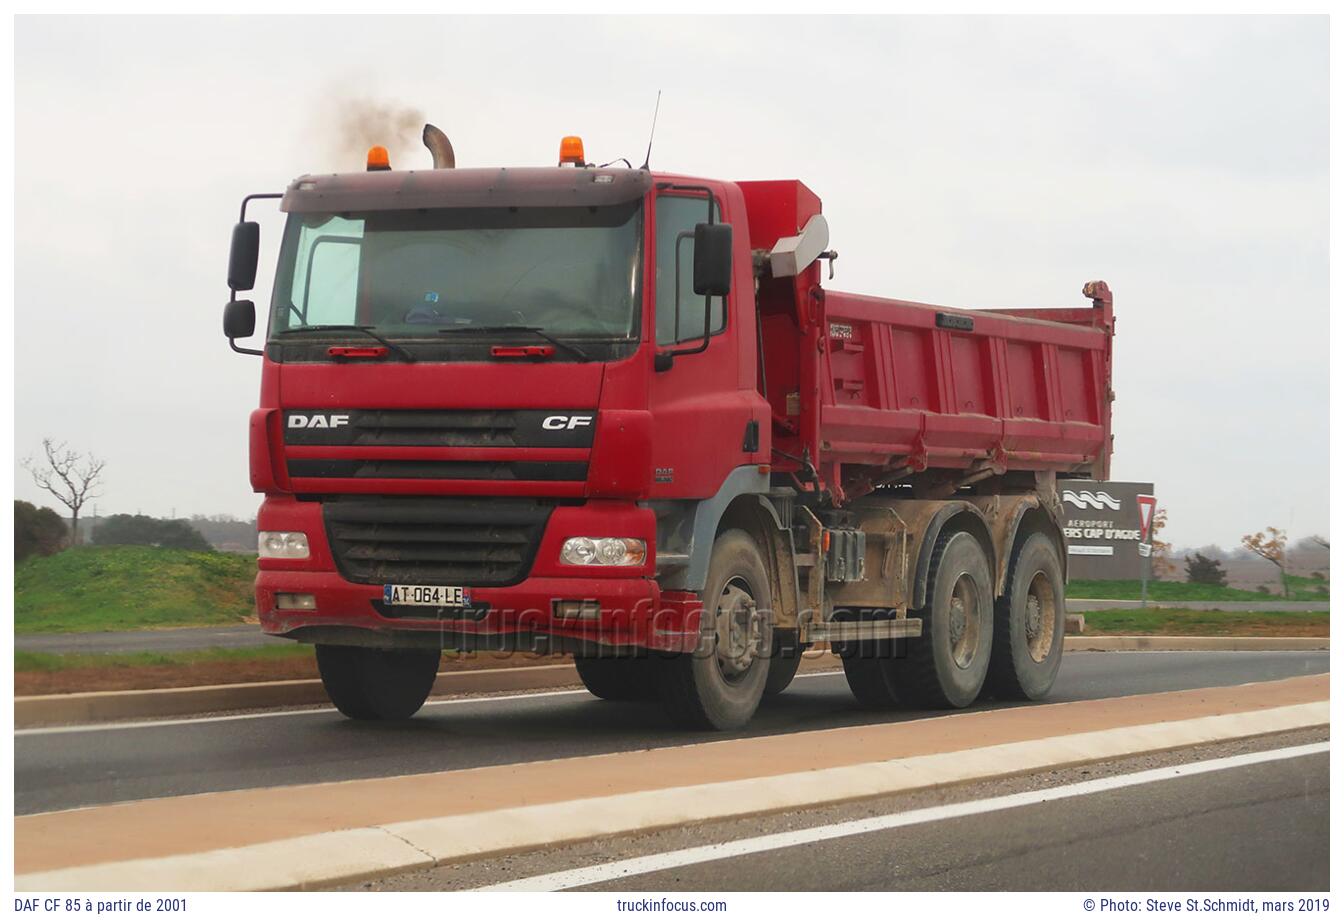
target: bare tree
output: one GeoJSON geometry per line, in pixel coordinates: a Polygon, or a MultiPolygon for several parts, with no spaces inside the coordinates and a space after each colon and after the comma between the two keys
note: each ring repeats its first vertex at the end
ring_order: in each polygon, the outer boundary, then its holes
{"type": "Polygon", "coordinates": [[[1177,573],[1177,568],[1171,557],[1172,548],[1170,543],[1160,540],[1157,535],[1167,525],[1167,510],[1163,508],[1155,508],[1149,530],[1149,540],[1152,547],[1152,570],[1154,578],[1161,580],[1177,573]]]}
{"type": "Polygon", "coordinates": [[[1278,568],[1283,591],[1283,595],[1286,599],[1289,594],[1286,571],[1287,532],[1274,527],[1267,527],[1266,531],[1243,536],[1242,543],[1244,548],[1270,562],[1278,568]]]}
{"type": "Polygon", "coordinates": [[[99,493],[92,491],[100,484],[105,462],[91,453],[85,455],[68,448],[65,442],[56,443],[52,438],[43,439],[44,462],[26,458],[22,465],[29,471],[37,485],[51,494],[71,511],[71,545],[79,544],[79,512],[88,501],[99,497],[99,493]]]}
{"type": "Polygon", "coordinates": [[[1327,539],[1318,535],[1312,535],[1309,539],[1324,549],[1329,550],[1330,548],[1330,541],[1327,539]]]}

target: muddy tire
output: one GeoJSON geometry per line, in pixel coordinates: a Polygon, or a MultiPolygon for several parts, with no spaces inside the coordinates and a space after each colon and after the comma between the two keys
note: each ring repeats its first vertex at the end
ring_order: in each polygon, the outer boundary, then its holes
{"type": "Polygon", "coordinates": [[[731,529],[719,535],[714,544],[705,588],[701,595],[704,606],[697,650],[665,660],[659,670],[660,699],[673,722],[682,727],[696,729],[735,730],[746,725],[760,704],[770,670],[770,652],[773,646],[772,609],[769,582],[760,551],[747,532],[731,529]]]}
{"type": "Polygon", "coordinates": [[[398,650],[318,644],[316,648],[316,658],[322,682],[331,701],[343,715],[356,720],[399,720],[411,718],[422,706],[433,687],[442,654],[436,650],[398,650]]]}
{"type": "MultiPolygon", "coordinates": [[[[890,709],[896,706],[898,701],[889,673],[892,666],[893,640],[886,639],[836,643],[835,649],[841,658],[847,683],[856,700],[862,707],[870,709],[890,709]]],[[[904,662],[896,662],[897,667],[904,662]]]]}
{"type": "Polygon", "coordinates": [[[1062,660],[1065,619],[1065,597],[1062,566],[1056,542],[1046,534],[1033,533],[1019,546],[1010,565],[1005,592],[996,604],[993,648],[985,691],[1000,699],[1037,700],[1047,695],[1053,686],[1062,660]]]}
{"type": "Polygon", "coordinates": [[[902,703],[925,708],[962,708],[974,702],[984,685],[990,662],[994,635],[993,582],[989,562],[979,541],[970,533],[959,531],[940,536],[931,560],[931,573],[926,607],[914,615],[923,620],[922,636],[905,640],[906,656],[884,661],[890,687],[902,703]]]}
{"type": "Polygon", "coordinates": [[[630,701],[651,699],[658,695],[655,670],[658,660],[651,658],[631,658],[585,657],[576,655],[574,661],[580,677],[586,689],[598,698],[611,701],[630,701]]]}
{"type": "Polygon", "coordinates": [[[797,642],[796,632],[775,631],[774,646],[764,692],[765,697],[777,695],[785,691],[796,675],[801,663],[801,657],[804,650],[797,642]]]}

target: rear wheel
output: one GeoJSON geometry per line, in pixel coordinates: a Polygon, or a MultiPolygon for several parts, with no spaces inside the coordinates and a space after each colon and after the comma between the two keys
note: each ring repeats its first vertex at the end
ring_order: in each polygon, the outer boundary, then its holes
{"type": "Polygon", "coordinates": [[[626,701],[652,699],[657,693],[655,667],[658,660],[650,658],[619,658],[575,656],[575,664],[582,682],[589,692],[601,699],[613,701],[626,701]]]}
{"type": "Polygon", "coordinates": [[[731,730],[744,726],[754,714],[763,695],[770,668],[770,653],[773,643],[769,584],[761,554],[753,539],[742,530],[729,530],[716,537],[704,592],[699,644],[695,652],[678,655],[663,662],[659,670],[660,698],[674,722],[688,728],[731,730]]]}
{"type": "Polygon", "coordinates": [[[896,705],[897,699],[888,676],[893,652],[893,640],[867,640],[836,643],[836,650],[841,658],[847,682],[857,702],[863,707],[873,709],[889,709],[896,705]]]}
{"type": "Polygon", "coordinates": [[[764,692],[765,696],[773,696],[783,692],[792,682],[800,666],[803,649],[797,641],[797,633],[793,631],[776,630],[774,638],[774,646],[764,692]]]}
{"type": "Polygon", "coordinates": [[[986,690],[1001,698],[1034,700],[1043,698],[1051,689],[1061,664],[1064,641],[1065,601],[1062,566],[1056,543],[1047,534],[1036,533],[1029,536],[1018,549],[1011,565],[1005,593],[996,604],[994,644],[986,690]]]}
{"type": "Polygon", "coordinates": [[[316,648],[316,658],[322,682],[331,701],[341,713],[350,718],[361,720],[398,720],[410,718],[420,709],[432,689],[442,654],[436,650],[400,650],[318,644],[316,648]]]}
{"type": "Polygon", "coordinates": [[[921,636],[906,640],[907,656],[903,658],[884,661],[892,691],[904,702],[931,708],[962,708],[973,702],[983,687],[990,662],[994,625],[993,585],[988,560],[980,542],[969,532],[960,531],[940,536],[931,561],[932,573],[927,606],[917,614],[923,621],[921,636]]]}

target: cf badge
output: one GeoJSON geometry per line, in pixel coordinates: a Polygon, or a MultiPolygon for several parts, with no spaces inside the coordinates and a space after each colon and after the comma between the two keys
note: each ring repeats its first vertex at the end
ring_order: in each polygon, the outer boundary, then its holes
{"type": "Polygon", "coordinates": [[[573,430],[580,427],[592,426],[593,414],[585,415],[554,415],[545,417],[542,422],[542,429],[555,431],[562,430],[573,430]]]}

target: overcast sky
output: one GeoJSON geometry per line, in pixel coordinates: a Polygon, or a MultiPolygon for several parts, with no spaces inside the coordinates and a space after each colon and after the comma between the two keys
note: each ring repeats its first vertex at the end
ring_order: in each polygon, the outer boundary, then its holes
{"type": "MultiPolygon", "coordinates": [[[[338,18],[19,18],[16,24],[16,461],[50,435],[108,459],[101,512],[254,515],[259,499],[248,486],[246,420],[258,397],[259,359],[230,353],[220,331],[228,237],[242,194],[279,190],[301,173],[363,168],[342,117],[360,98],[421,111],[451,136],[460,166],[551,165],[562,134],[582,134],[591,160],[642,159],[656,90],[663,89],[653,167],[726,179],[801,178],[820,195],[840,254],[834,288],[967,307],[1079,305],[1084,280],[1106,278],[1116,295],[1114,478],[1153,481],[1177,545],[1234,544],[1245,531],[1290,524],[1294,538],[1328,530],[1328,35],[1326,18],[1207,18],[563,19],[338,18]]],[[[279,222],[263,219],[263,262],[273,261],[279,222]]],[[[394,150],[394,166],[428,166],[425,150],[394,150]]],[[[25,471],[15,468],[16,497],[42,502],[25,471]]],[[[269,299],[269,269],[255,299],[269,299]]]]}

